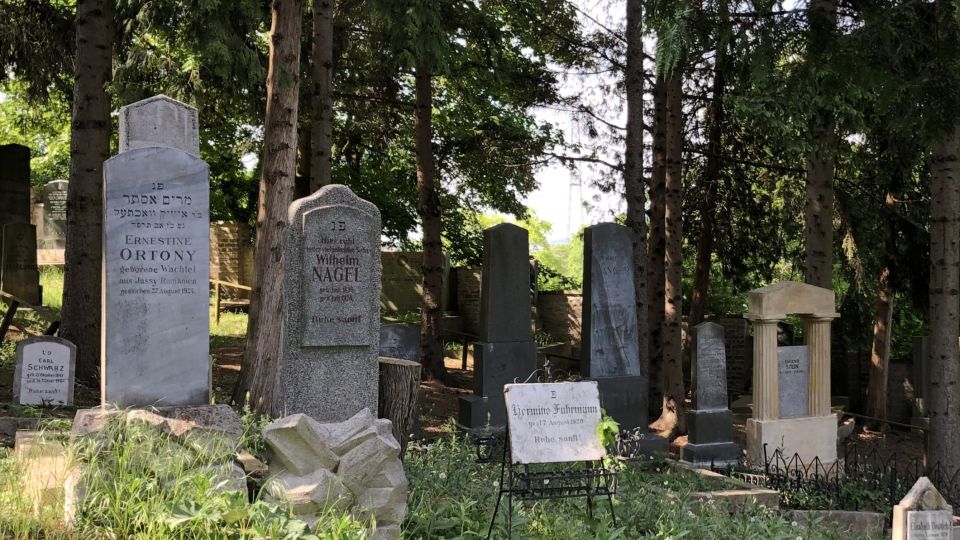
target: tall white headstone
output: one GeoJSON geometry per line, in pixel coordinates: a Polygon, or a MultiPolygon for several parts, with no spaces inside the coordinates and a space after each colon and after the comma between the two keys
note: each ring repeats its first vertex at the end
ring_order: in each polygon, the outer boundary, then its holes
{"type": "Polygon", "coordinates": [[[149,132],[133,130],[129,133],[140,133],[134,143],[128,134],[127,150],[105,162],[104,258],[102,378],[102,402],[122,407],[200,405],[210,403],[211,367],[209,356],[209,184],[207,163],[183,149],[197,147],[196,131],[182,130],[180,119],[191,116],[190,108],[161,96],[162,107],[156,108],[140,102],[120,111],[128,126],[156,125],[153,141],[145,137],[149,132]]]}

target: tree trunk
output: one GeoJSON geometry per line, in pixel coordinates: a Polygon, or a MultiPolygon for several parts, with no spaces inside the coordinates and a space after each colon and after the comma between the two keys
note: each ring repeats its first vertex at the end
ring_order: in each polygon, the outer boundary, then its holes
{"type": "Polygon", "coordinates": [[[313,0],[313,29],[311,114],[312,118],[310,131],[311,135],[310,184],[311,192],[331,183],[331,165],[333,114],[332,84],[333,80],[333,16],[334,0],[313,0]]]}
{"type": "Polygon", "coordinates": [[[379,384],[378,417],[391,420],[393,433],[401,448],[400,457],[403,458],[411,434],[415,426],[418,413],[418,398],[421,376],[421,365],[414,361],[385,357],[379,357],[379,384]]]}
{"type": "Polygon", "coordinates": [[[101,334],[100,318],[103,206],[103,163],[109,156],[112,121],[110,116],[111,106],[106,86],[111,79],[114,30],[112,0],[78,0],[76,6],[76,42],[75,81],[70,144],[71,157],[67,207],[67,219],[64,286],[61,335],[77,345],[76,378],[93,383],[99,378],[101,334]]]}
{"type": "Polygon", "coordinates": [[[649,390],[649,364],[647,319],[648,315],[648,297],[646,283],[647,236],[645,183],[643,175],[644,152],[643,137],[643,99],[644,87],[642,24],[642,0],[627,0],[627,62],[626,73],[627,119],[626,150],[624,170],[625,193],[627,212],[626,224],[632,231],[634,278],[639,349],[640,372],[647,377],[648,387],[641,390],[647,395],[649,390]]]}
{"type": "MultiPolygon", "coordinates": [[[[875,311],[871,352],[871,361],[867,394],[867,415],[878,418],[886,419],[887,385],[887,380],[890,351],[891,329],[894,304],[894,296],[890,282],[891,268],[888,264],[883,266],[880,275],[875,311]]],[[[882,423],[870,423],[871,429],[881,429],[885,427],[882,423]]]]}
{"type": "Polygon", "coordinates": [[[663,390],[661,416],[652,427],[661,435],[667,437],[684,433],[683,403],[685,398],[682,359],[682,330],[681,325],[682,303],[682,160],[683,126],[682,99],[682,76],[677,72],[669,76],[667,90],[667,140],[665,187],[665,252],[664,318],[662,342],[663,352],[662,386],[663,390]]]}
{"type": "MultiPolygon", "coordinates": [[[[723,96],[725,91],[726,67],[726,39],[720,39],[716,48],[712,96],[708,113],[708,129],[707,160],[703,178],[704,186],[704,195],[701,202],[699,235],[697,243],[696,262],[688,326],[689,330],[704,321],[708,301],[710,272],[712,265],[712,253],[714,242],[714,226],[717,203],[717,193],[720,188],[722,169],[721,153],[724,118],[723,96]]],[[[721,2],[721,8],[725,11],[726,2],[721,2]]],[[[688,330],[688,340],[692,333],[688,330]]],[[[726,21],[725,16],[720,21],[726,21]]]]}
{"type": "MultiPolygon", "coordinates": [[[[823,108],[817,108],[810,119],[808,135],[811,147],[807,160],[807,177],[805,211],[805,282],[820,287],[832,289],[833,261],[833,238],[834,174],[837,140],[832,112],[823,108]]],[[[809,7],[810,37],[809,62],[816,66],[824,62],[823,57],[830,48],[836,25],[836,0],[812,0],[809,7]]]]}
{"type": "Polygon", "coordinates": [[[281,342],[283,262],[282,255],[287,216],[294,188],[296,162],[301,24],[303,7],[302,0],[273,0],[264,140],[254,258],[254,269],[243,370],[234,399],[239,402],[249,389],[251,406],[259,412],[272,413],[275,386],[281,342]]]}
{"type": "Polygon", "coordinates": [[[421,222],[423,234],[423,304],[421,312],[421,362],[429,379],[435,377],[446,383],[447,378],[442,343],[442,318],[441,297],[443,282],[443,257],[441,239],[441,207],[435,184],[432,149],[432,100],[431,69],[425,61],[417,65],[415,77],[416,94],[415,141],[418,200],[417,209],[421,222]]]}
{"type": "Polygon", "coordinates": [[[657,393],[650,398],[659,398],[663,391],[661,377],[663,358],[662,342],[664,315],[664,285],[665,217],[666,131],[666,85],[662,77],[658,77],[653,93],[654,101],[654,114],[652,150],[653,154],[650,190],[650,198],[647,277],[649,346],[648,351],[650,371],[649,376],[657,393]]]}
{"type": "Polygon", "coordinates": [[[931,332],[929,340],[929,364],[931,372],[929,403],[930,430],[927,441],[927,465],[939,464],[949,475],[960,467],[960,371],[960,352],[958,348],[958,335],[960,328],[960,242],[960,130],[958,126],[933,153],[931,167],[930,230],[930,300],[929,315],[931,332]]]}

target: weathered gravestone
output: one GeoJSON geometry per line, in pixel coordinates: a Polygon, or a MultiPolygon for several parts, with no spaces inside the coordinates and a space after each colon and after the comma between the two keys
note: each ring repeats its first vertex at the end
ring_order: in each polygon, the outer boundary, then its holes
{"type": "Polygon", "coordinates": [[[779,383],[780,418],[808,417],[809,375],[809,359],[807,346],[785,346],[778,347],[779,383]]]}
{"type": "Polygon", "coordinates": [[[43,236],[40,240],[40,247],[46,249],[64,249],[65,245],[67,196],[68,180],[55,180],[44,185],[43,192],[43,236]]]}
{"type": "Polygon", "coordinates": [[[375,205],[358,197],[345,185],[328,185],[308,197],[293,202],[290,208],[284,250],[285,271],[282,357],[279,372],[275,413],[283,415],[303,413],[321,422],[337,422],[346,420],[364,408],[376,411],[378,394],[379,307],[380,261],[379,252],[381,220],[379,211],[375,205]]]}
{"type": "Polygon", "coordinates": [[[16,144],[0,145],[0,225],[17,222],[24,223],[30,223],[30,151],[27,147],[16,144]]]}
{"type": "Polygon", "coordinates": [[[32,305],[41,305],[41,296],[37,258],[36,227],[29,223],[16,222],[2,225],[2,254],[0,254],[0,290],[15,296],[32,305]]]}
{"type": "MultiPolygon", "coordinates": [[[[628,228],[614,223],[603,223],[586,228],[584,232],[584,294],[582,308],[581,374],[598,382],[602,407],[625,429],[648,429],[648,376],[641,371],[640,363],[631,233],[628,228]]],[[[643,438],[637,439],[635,453],[667,452],[667,440],[646,432],[643,438]]]]}
{"type": "Polygon", "coordinates": [[[914,336],[912,343],[912,376],[911,380],[913,391],[913,399],[911,424],[923,427],[929,427],[929,420],[927,402],[927,397],[929,393],[930,377],[928,351],[929,336],[914,336]]]}
{"type": "Polygon", "coordinates": [[[14,401],[23,405],[72,405],[74,393],[74,372],[76,356],[76,346],[67,340],[51,336],[36,336],[17,342],[15,373],[14,377],[13,394],[14,401]]]}
{"type": "Polygon", "coordinates": [[[392,358],[396,358],[414,361],[419,361],[420,355],[420,329],[419,325],[400,323],[382,324],[380,328],[379,356],[392,358]]]}
{"type": "Polygon", "coordinates": [[[742,457],[740,449],[733,441],[732,414],[728,407],[725,348],[723,327],[716,323],[703,322],[692,329],[693,346],[691,352],[691,362],[693,393],[693,409],[686,412],[688,444],[681,448],[681,460],[699,465],[736,462],[742,457]]]}
{"type": "Polygon", "coordinates": [[[119,125],[119,153],[139,148],[150,147],[168,147],[177,148],[194,156],[199,156],[199,137],[198,114],[196,109],[163,95],[159,95],[133,103],[121,109],[119,125]]]}
{"type": "Polygon", "coordinates": [[[892,540],[953,540],[953,529],[952,525],[953,517],[952,507],[948,504],[927,477],[921,477],[902,500],[893,508],[892,532],[892,540]]]}
{"type": "Polygon", "coordinates": [[[544,463],[556,463],[600,460],[607,454],[599,435],[599,426],[601,418],[599,390],[595,380],[574,383],[550,383],[508,384],[504,386],[505,401],[508,412],[511,459],[513,463],[525,464],[544,463]]]}
{"type": "Polygon", "coordinates": [[[474,379],[474,395],[459,398],[458,422],[467,429],[503,428],[507,422],[502,390],[506,384],[525,380],[537,369],[537,349],[532,338],[530,272],[527,230],[509,222],[485,229],[481,280],[480,331],[479,341],[474,343],[475,366],[474,379]]]}
{"type": "MultiPolygon", "coordinates": [[[[170,124],[159,120],[153,147],[144,138],[132,149],[123,152],[105,162],[104,261],[102,380],[102,402],[122,407],[202,405],[210,404],[211,368],[209,357],[209,168],[205,162],[179,148],[197,146],[195,140],[171,144],[184,135],[173,122],[172,132],[164,131],[170,124]]],[[[121,118],[137,125],[141,111],[153,116],[154,110],[141,108],[140,103],[121,109],[121,118]]],[[[182,108],[191,108],[168,100],[182,108]]]]}

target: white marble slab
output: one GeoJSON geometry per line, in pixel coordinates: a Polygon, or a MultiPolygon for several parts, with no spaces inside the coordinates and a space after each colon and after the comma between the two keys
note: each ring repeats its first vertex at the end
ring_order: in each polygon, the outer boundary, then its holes
{"type": "Polygon", "coordinates": [[[606,454],[598,433],[598,429],[601,417],[598,386],[595,381],[573,383],[508,384],[504,386],[512,462],[522,464],[601,460],[606,454]]]}

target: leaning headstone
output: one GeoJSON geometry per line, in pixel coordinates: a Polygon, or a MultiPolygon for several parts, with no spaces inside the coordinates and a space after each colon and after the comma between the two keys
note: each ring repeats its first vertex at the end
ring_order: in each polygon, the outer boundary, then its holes
{"type": "Polygon", "coordinates": [[[415,361],[419,361],[420,355],[420,329],[419,325],[400,323],[382,324],[380,328],[380,335],[379,356],[415,361]]]}
{"type": "Polygon", "coordinates": [[[64,249],[65,245],[67,196],[68,180],[56,180],[45,184],[43,191],[43,236],[40,240],[40,247],[44,249],[64,249]]]}
{"type": "MultiPolygon", "coordinates": [[[[203,405],[211,403],[211,366],[209,358],[209,168],[203,160],[174,146],[160,143],[180,140],[183,146],[198,145],[184,140],[177,120],[183,113],[165,106],[162,110],[173,116],[172,122],[156,121],[151,146],[143,135],[140,146],[129,145],[121,148],[131,148],[105,162],[104,263],[102,378],[102,403],[125,407],[203,405]]],[[[156,111],[136,104],[121,109],[121,118],[131,125],[141,125],[155,120],[156,111]]]]}
{"type": "Polygon", "coordinates": [[[27,147],[16,144],[0,145],[0,225],[17,222],[24,223],[30,223],[30,151],[27,147]]]}
{"type": "Polygon", "coordinates": [[[485,229],[481,281],[480,340],[474,343],[475,366],[474,379],[474,395],[459,398],[458,422],[467,429],[502,428],[506,425],[506,414],[503,396],[504,385],[518,381],[524,382],[537,368],[537,352],[531,329],[531,280],[527,230],[508,222],[485,229]]]}
{"type": "Polygon", "coordinates": [[[345,185],[328,185],[308,197],[293,202],[290,207],[284,249],[284,298],[282,352],[274,411],[280,415],[304,413],[321,422],[337,422],[346,420],[364,408],[377,411],[378,383],[380,255],[381,214],[375,205],[358,197],[345,185]]]}
{"type": "MultiPolygon", "coordinates": [[[[631,233],[628,228],[614,223],[604,223],[587,227],[584,232],[584,292],[582,308],[581,374],[598,382],[601,404],[607,412],[623,429],[647,431],[648,417],[648,376],[641,371],[640,363],[631,233]]],[[[667,451],[667,440],[645,432],[643,437],[638,439],[633,453],[648,454],[667,451]]]]}
{"type": "Polygon", "coordinates": [[[892,540],[953,540],[953,529],[952,525],[953,517],[952,507],[948,505],[943,497],[927,477],[921,477],[902,500],[893,508],[892,531],[892,540]]]}
{"type": "Polygon", "coordinates": [[[67,340],[52,336],[36,336],[21,341],[17,343],[13,393],[14,402],[24,405],[72,405],[74,393],[74,371],[76,356],[76,346],[67,340]]]}
{"type": "Polygon", "coordinates": [[[37,252],[36,227],[29,223],[16,222],[2,225],[2,253],[0,253],[0,290],[17,297],[31,305],[38,306],[41,302],[41,294],[39,282],[39,271],[37,263],[37,252]]]}
{"type": "Polygon", "coordinates": [[[780,418],[804,417],[809,415],[809,406],[808,402],[809,390],[809,359],[807,346],[786,346],[778,348],[779,378],[779,402],[780,418]]]}
{"type": "Polygon", "coordinates": [[[693,346],[691,352],[691,362],[693,393],[693,408],[686,413],[688,433],[688,444],[680,449],[681,460],[700,466],[738,462],[742,455],[740,449],[733,441],[732,414],[728,407],[724,329],[717,323],[703,322],[692,329],[693,346]]]}
{"type": "Polygon", "coordinates": [[[194,156],[199,156],[199,137],[198,114],[196,109],[163,95],[159,95],[133,103],[121,109],[119,125],[119,149],[120,153],[139,148],[150,147],[168,147],[177,148],[194,156]]]}

